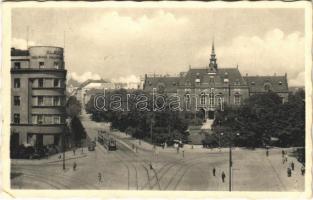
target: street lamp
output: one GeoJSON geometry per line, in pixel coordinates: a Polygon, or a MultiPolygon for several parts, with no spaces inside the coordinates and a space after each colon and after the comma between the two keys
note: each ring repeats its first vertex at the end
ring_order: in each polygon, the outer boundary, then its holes
{"type": "Polygon", "coordinates": [[[224,133],[222,131],[219,135],[219,148],[221,148],[221,135],[222,137],[224,133]]]}
{"type": "MultiPolygon", "coordinates": [[[[232,143],[233,142],[229,141],[229,191],[232,191],[232,143]]],[[[240,134],[241,133],[236,133],[236,136],[239,136],[240,134]]]]}

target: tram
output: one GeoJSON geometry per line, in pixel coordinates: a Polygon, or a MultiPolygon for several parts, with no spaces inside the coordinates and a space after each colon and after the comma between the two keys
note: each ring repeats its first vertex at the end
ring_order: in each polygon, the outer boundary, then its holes
{"type": "Polygon", "coordinates": [[[110,134],[105,131],[101,130],[102,131],[98,131],[98,142],[104,146],[107,150],[111,151],[115,151],[117,149],[116,140],[109,135],[110,134]]]}

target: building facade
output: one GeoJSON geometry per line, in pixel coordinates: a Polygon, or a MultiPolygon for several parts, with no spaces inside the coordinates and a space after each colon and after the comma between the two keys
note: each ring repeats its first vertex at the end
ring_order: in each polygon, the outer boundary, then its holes
{"type": "Polygon", "coordinates": [[[11,49],[11,141],[12,148],[21,144],[38,147],[50,144],[60,145],[61,137],[65,130],[65,122],[66,80],[66,72],[64,65],[63,48],[46,46],[31,47],[26,50],[11,49]]]}
{"type": "Polygon", "coordinates": [[[242,104],[243,100],[254,94],[268,92],[270,91],[275,92],[282,98],[282,102],[286,102],[288,99],[288,90],[287,75],[281,76],[242,76],[238,68],[238,66],[233,68],[220,68],[218,65],[214,47],[214,43],[212,46],[212,50],[208,65],[203,68],[191,68],[186,72],[181,72],[179,76],[172,77],[168,76],[145,75],[143,89],[148,92],[165,93],[171,95],[176,95],[179,99],[183,110],[202,111],[205,118],[214,119],[216,110],[222,109],[225,104],[232,106],[237,106],[242,104]]]}

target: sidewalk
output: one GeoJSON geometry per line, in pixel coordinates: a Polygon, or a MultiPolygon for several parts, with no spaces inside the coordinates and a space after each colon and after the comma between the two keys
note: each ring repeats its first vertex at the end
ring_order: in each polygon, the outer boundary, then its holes
{"type": "MultiPolygon", "coordinates": [[[[63,154],[62,152],[57,154],[49,156],[48,158],[34,159],[11,159],[11,164],[14,165],[34,165],[51,164],[61,162],[63,161],[63,154]],[[61,155],[61,158],[58,157],[61,155]]],[[[65,154],[65,160],[70,160],[74,159],[87,157],[87,153],[88,149],[86,147],[83,149],[83,153],[81,153],[81,148],[77,149],[74,156],[72,149],[71,151],[66,151],[65,154]]]]}
{"type": "MultiPolygon", "coordinates": [[[[143,140],[135,139],[131,137],[131,136],[119,131],[112,131],[111,134],[121,140],[125,143],[130,147],[134,144],[134,152],[136,147],[139,150],[151,151],[154,150],[153,145],[143,140]]],[[[215,148],[209,149],[205,148],[204,149],[202,145],[195,145],[185,144],[184,147],[180,148],[179,151],[182,152],[182,151],[187,152],[203,152],[212,153],[223,152],[227,152],[230,150],[227,148],[215,148]]],[[[167,147],[163,148],[159,146],[155,146],[157,152],[167,152],[176,153],[177,149],[173,147],[167,147]]],[[[234,148],[232,149],[236,151],[239,148],[234,148]]]]}

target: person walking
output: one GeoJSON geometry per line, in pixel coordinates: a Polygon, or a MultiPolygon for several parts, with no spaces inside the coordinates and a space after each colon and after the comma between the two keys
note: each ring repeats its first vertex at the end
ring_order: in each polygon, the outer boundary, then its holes
{"type": "Polygon", "coordinates": [[[286,151],[282,150],[282,158],[284,158],[285,154],[285,152],[286,151]]]}
{"type": "Polygon", "coordinates": [[[290,177],[291,177],[291,172],[292,174],[291,169],[289,166],[287,169],[287,176],[290,177]]]}
{"type": "Polygon", "coordinates": [[[266,155],[268,158],[269,154],[269,149],[267,147],[266,151],[266,155]]]}
{"type": "Polygon", "coordinates": [[[222,177],[222,182],[224,183],[226,175],[225,174],[223,170],[221,177],[222,177]]]}
{"type": "Polygon", "coordinates": [[[216,170],[214,166],[213,171],[213,176],[215,176],[216,170]]]}
{"type": "Polygon", "coordinates": [[[98,182],[101,183],[102,181],[102,175],[100,171],[98,174],[98,182]]]}
{"type": "Polygon", "coordinates": [[[295,165],[294,167],[294,162],[292,160],[291,164],[291,168],[293,172],[295,165]]]}
{"type": "Polygon", "coordinates": [[[76,150],[77,149],[73,148],[73,154],[75,157],[76,150]]]}
{"type": "Polygon", "coordinates": [[[73,171],[77,171],[76,170],[77,165],[75,161],[73,164],[73,171]]]}
{"type": "Polygon", "coordinates": [[[302,165],[301,170],[301,175],[303,176],[305,173],[305,169],[304,165],[302,165]]]}

